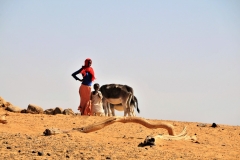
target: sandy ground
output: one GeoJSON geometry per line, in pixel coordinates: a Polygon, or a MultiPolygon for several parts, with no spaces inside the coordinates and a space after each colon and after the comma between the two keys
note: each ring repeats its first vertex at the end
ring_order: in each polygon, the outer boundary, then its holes
{"type": "MultiPolygon", "coordinates": [[[[60,115],[26,114],[8,112],[9,116],[6,117],[8,123],[4,124],[0,123],[0,159],[48,159],[90,159],[99,160],[103,159],[120,160],[133,159],[148,160],[157,160],[164,159],[171,160],[190,159],[194,160],[211,159],[240,160],[240,126],[231,126],[218,124],[220,127],[212,128],[210,123],[205,127],[199,127],[197,122],[187,122],[147,119],[151,122],[161,122],[173,124],[176,133],[180,133],[184,126],[187,126],[188,135],[197,137],[197,142],[185,140],[159,140],[155,146],[138,147],[139,144],[144,141],[147,135],[168,134],[167,130],[163,129],[150,129],[135,123],[121,123],[117,122],[100,130],[89,133],[83,133],[76,130],[68,133],[64,133],[50,136],[44,136],[43,131],[48,128],[57,128],[63,130],[71,130],[74,128],[82,127],[109,118],[105,117],[82,116],[78,115],[74,116],[60,115]]],[[[0,109],[0,115],[7,112],[4,110],[0,109]]]]}

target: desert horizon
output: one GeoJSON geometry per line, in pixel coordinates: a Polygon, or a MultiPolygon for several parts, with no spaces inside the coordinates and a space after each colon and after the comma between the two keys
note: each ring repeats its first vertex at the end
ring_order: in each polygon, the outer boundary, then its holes
{"type": "Polygon", "coordinates": [[[0,150],[0,155],[1,159],[90,159],[94,160],[109,159],[115,160],[122,159],[199,159],[216,159],[236,160],[240,158],[240,148],[239,144],[240,140],[240,127],[228,125],[219,124],[215,127],[212,127],[213,123],[186,122],[174,120],[150,119],[143,119],[152,124],[162,123],[172,126],[175,133],[179,134],[186,126],[187,138],[178,140],[166,139],[155,139],[154,145],[141,146],[147,136],[169,135],[168,130],[161,128],[151,129],[137,123],[123,123],[117,122],[95,131],[86,133],[73,129],[84,127],[92,124],[96,124],[109,118],[110,117],[86,116],[82,116],[78,114],[67,115],[61,114],[51,115],[44,113],[39,114],[27,113],[16,113],[5,110],[7,108],[0,107],[0,115],[4,116],[6,123],[0,123],[0,141],[1,145],[0,150]],[[58,129],[61,131],[66,131],[47,136],[42,133],[47,129],[58,129]]]}
{"type": "Polygon", "coordinates": [[[18,1],[2,0],[0,4],[0,55],[1,60],[0,67],[1,78],[0,89],[0,152],[0,160],[57,160],[61,159],[82,160],[240,160],[240,53],[240,0],[227,0],[215,1],[203,0],[199,1],[157,0],[148,1],[144,0],[126,1],[119,0],[89,1],[83,0],[65,1],[53,0],[49,1],[31,0],[18,1]],[[102,114],[100,100],[101,94],[109,103],[121,106],[125,112],[116,111],[116,116],[80,116],[80,109],[83,114],[102,114]],[[96,82],[101,90],[98,96],[86,94],[96,90],[96,82]],[[90,110],[89,95],[93,105],[100,110],[90,110]],[[124,114],[134,115],[133,110],[137,117],[123,117],[124,114]],[[114,94],[105,95],[107,89],[112,90],[114,94]],[[134,110],[133,107],[139,107],[140,113],[134,110]],[[104,89],[100,87],[111,84],[104,89]]]}

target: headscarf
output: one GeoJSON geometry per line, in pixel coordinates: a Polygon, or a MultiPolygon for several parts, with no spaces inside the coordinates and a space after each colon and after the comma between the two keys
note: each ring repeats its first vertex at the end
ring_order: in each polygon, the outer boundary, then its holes
{"type": "Polygon", "coordinates": [[[88,66],[89,64],[88,65],[89,61],[93,61],[89,58],[87,58],[84,63],[84,66],[82,66],[82,71],[80,72],[83,76],[83,78],[86,74],[86,72],[89,72],[92,76],[91,82],[92,81],[96,80],[95,79],[94,71],[93,68],[88,66]]]}

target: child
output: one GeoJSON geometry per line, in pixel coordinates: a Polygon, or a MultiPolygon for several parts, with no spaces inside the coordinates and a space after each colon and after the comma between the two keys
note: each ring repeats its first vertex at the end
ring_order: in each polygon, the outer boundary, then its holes
{"type": "Polygon", "coordinates": [[[104,114],[104,112],[102,104],[102,98],[103,98],[102,94],[99,90],[100,87],[98,83],[95,83],[93,87],[94,87],[94,91],[91,92],[91,103],[92,107],[91,111],[92,115],[97,116],[103,116],[104,114]]]}

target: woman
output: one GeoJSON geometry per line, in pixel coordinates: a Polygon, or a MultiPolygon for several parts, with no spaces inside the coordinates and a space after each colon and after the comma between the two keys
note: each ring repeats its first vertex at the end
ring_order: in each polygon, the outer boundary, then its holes
{"type": "Polygon", "coordinates": [[[84,66],[82,66],[82,68],[72,74],[72,76],[76,79],[74,80],[78,80],[82,82],[80,87],[79,90],[80,100],[80,104],[78,108],[78,109],[81,113],[81,115],[90,115],[91,113],[91,106],[90,101],[91,91],[91,87],[92,83],[95,79],[94,71],[92,67],[91,68],[92,62],[93,61],[89,58],[88,57],[85,61],[84,66]],[[83,78],[84,79],[79,79],[76,75],[78,74],[82,74],[83,78]]]}

